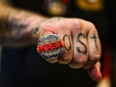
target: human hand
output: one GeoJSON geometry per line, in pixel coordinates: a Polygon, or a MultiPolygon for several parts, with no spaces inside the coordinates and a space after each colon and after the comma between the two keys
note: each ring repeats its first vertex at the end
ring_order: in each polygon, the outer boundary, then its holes
{"type": "Polygon", "coordinates": [[[35,14],[32,16],[33,13],[16,9],[14,9],[10,7],[2,7],[3,13],[0,14],[3,15],[4,15],[1,23],[3,23],[2,26],[1,30],[0,35],[1,36],[3,37],[1,41],[3,46],[26,46],[32,44],[35,40],[37,43],[37,39],[41,38],[41,36],[51,34],[58,34],[62,41],[64,45],[63,49],[64,49],[63,53],[62,54],[59,58],[51,59],[47,60],[48,62],[53,63],[59,62],[61,64],[67,64],[72,68],[76,68],[74,69],[80,68],[84,68],[88,70],[93,79],[98,80],[101,78],[100,68],[100,64],[99,62],[101,54],[101,49],[100,42],[95,26],[91,23],[87,21],[81,19],[69,18],[54,18],[48,19],[43,22],[42,20],[40,24],[40,22],[41,18],[44,19],[44,17],[39,17],[38,18],[38,13],[35,17],[35,14]],[[6,9],[6,11],[3,10],[6,9]]]}
{"type": "Polygon", "coordinates": [[[38,39],[45,35],[54,34],[60,35],[59,36],[63,43],[64,44],[63,51],[62,55],[57,58],[51,59],[47,59],[45,60],[51,63],[55,63],[57,62],[61,64],[68,64],[69,66],[70,67],[75,69],[82,68],[87,69],[90,76],[95,80],[100,80],[102,76],[100,70],[100,62],[99,62],[101,55],[101,47],[99,38],[98,33],[93,23],[80,19],[72,18],[50,18],[41,23],[39,27],[39,31],[36,32],[37,36],[36,36],[38,39]]]}

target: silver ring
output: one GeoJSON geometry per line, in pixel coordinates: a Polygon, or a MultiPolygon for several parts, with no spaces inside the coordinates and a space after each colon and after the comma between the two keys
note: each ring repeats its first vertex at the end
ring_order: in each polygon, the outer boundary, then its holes
{"type": "Polygon", "coordinates": [[[57,34],[49,34],[51,35],[47,35],[43,36],[38,40],[37,51],[41,56],[41,57],[45,59],[49,59],[58,58],[63,52],[63,43],[57,34]]]}

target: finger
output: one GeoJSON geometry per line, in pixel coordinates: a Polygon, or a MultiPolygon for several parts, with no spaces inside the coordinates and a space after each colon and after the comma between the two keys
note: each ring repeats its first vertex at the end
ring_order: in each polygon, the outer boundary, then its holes
{"type": "Polygon", "coordinates": [[[101,66],[100,63],[101,62],[98,62],[94,65],[96,66],[94,66],[88,70],[88,73],[91,78],[96,81],[98,81],[102,79],[102,75],[100,71],[101,66]]]}
{"type": "Polygon", "coordinates": [[[72,61],[73,52],[73,48],[72,41],[71,34],[68,29],[63,29],[63,30],[59,32],[59,34],[61,38],[64,45],[63,50],[63,54],[58,58],[58,62],[61,64],[66,64],[70,63],[71,59],[72,61]]]}
{"type": "Polygon", "coordinates": [[[96,61],[97,63],[100,59],[101,55],[101,47],[99,37],[97,32],[94,26],[92,24],[91,27],[89,31],[87,39],[88,39],[89,51],[89,58],[87,64],[85,64],[84,68],[87,69],[91,68],[92,66],[96,64],[96,61]]]}
{"type": "MultiPolygon", "coordinates": [[[[63,43],[64,47],[63,46],[63,51],[62,55],[58,57],[58,62],[61,64],[67,64],[72,60],[73,50],[72,42],[71,33],[69,28],[67,28],[67,24],[66,23],[61,21],[62,20],[58,20],[60,21],[52,25],[54,27],[50,27],[48,26],[47,28],[49,27],[50,29],[48,30],[51,31],[53,30],[55,34],[58,34],[63,43]]],[[[47,29],[45,29],[47,30],[49,29],[47,29]]],[[[51,60],[50,61],[51,63],[51,60]]]]}
{"type": "Polygon", "coordinates": [[[80,68],[84,66],[88,59],[88,47],[86,37],[86,33],[83,29],[83,26],[79,26],[83,24],[78,24],[77,22],[77,27],[74,29],[72,29],[73,40],[74,46],[74,57],[70,64],[68,65],[72,68],[80,68]]]}
{"type": "MultiPolygon", "coordinates": [[[[49,26],[51,27],[48,26],[46,27],[41,27],[40,31],[41,33],[39,35],[39,39],[43,36],[50,35],[56,33],[56,31],[54,31],[53,27],[49,26]]],[[[58,61],[57,57],[53,57],[55,58],[45,59],[45,60],[51,63],[55,63],[58,62],[58,61]]],[[[39,50],[37,47],[38,54],[39,53],[38,49],[39,50]]]]}

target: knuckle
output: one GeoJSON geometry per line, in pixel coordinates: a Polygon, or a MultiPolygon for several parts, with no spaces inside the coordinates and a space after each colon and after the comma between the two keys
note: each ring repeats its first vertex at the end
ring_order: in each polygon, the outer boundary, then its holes
{"type": "Polygon", "coordinates": [[[86,58],[78,58],[80,59],[76,59],[75,62],[80,66],[81,66],[85,65],[87,61],[86,58]]]}
{"type": "Polygon", "coordinates": [[[81,29],[83,24],[82,23],[81,21],[76,21],[75,24],[79,29],[81,29]]]}
{"type": "Polygon", "coordinates": [[[99,55],[94,55],[90,57],[90,61],[95,62],[99,61],[101,56],[99,55]]]}
{"type": "Polygon", "coordinates": [[[61,64],[66,64],[70,63],[71,60],[69,59],[65,59],[57,61],[61,64]]]}
{"type": "Polygon", "coordinates": [[[85,65],[87,61],[84,59],[81,59],[77,60],[73,60],[69,65],[70,68],[75,68],[73,69],[81,68],[85,65]]]}
{"type": "Polygon", "coordinates": [[[84,65],[87,61],[85,59],[81,59],[79,61],[78,59],[78,63],[81,65],[84,65]]]}
{"type": "Polygon", "coordinates": [[[81,31],[83,26],[83,25],[81,21],[77,20],[73,20],[72,22],[73,24],[71,29],[73,29],[73,31],[78,31],[76,30],[81,31]]]}
{"type": "Polygon", "coordinates": [[[62,57],[64,58],[60,58],[58,62],[61,64],[67,64],[71,62],[72,58],[68,57],[62,57]]]}
{"type": "Polygon", "coordinates": [[[87,24],[93,32],[97,32],[97,30],[95,24],[91,22],[87,22],[89,23],[87,24]]]}
{"type": "Polygon", "coordinates": [[[85,64],[83,68],[88,69],[89,69],[94,66],[98,61],[99,63],[100,57],[101,56],[95,55],[97,56],[90,57],[89,61],[85,64]]]}
{"type": "Polygon", "coordinates": [[[40,29],[43,33],[48,32],[48,31],[53,33],[57,33],[57,28],[54,26],[50,24],[44,24],[46,25],[41,25],[40,29]]]}
{"type": "Polygon", "coordinates": [[[89,21],[88,24],[91,28],[95,29],[95,24],[89,21]]]}
{"type": "Polygon", "coordinates": [[[48,29],[53,27],[50,25],[44,24],[46,25],[42,25],[40,28],[44,30],[50,30],[48,29]]]}

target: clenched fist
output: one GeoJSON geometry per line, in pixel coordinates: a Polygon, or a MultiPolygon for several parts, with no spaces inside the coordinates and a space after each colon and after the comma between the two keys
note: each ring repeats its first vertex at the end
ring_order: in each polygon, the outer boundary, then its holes
{"type": "MultiPolygon", "coordinates": [[[[71,18],[60,18],[54,17],[56,18],[50,18],[45,20],[40,23],[40,25],[36,33],[36,35],[34,35],[34,38],[40,39],[42,36],[47,35],[57,34],[63,43],[63,52],[59,57],[50,59],[47,59],[45,60],[51,63],[55,63],[57,62],[61,64],[68,64],[69,66],[70,67],[75,69],[82,68],[87,69],[89,73],[90,76],[95,80],[99,80],[101,79],[100,66],[100,62],[99,62],[101,55],[101,49],[100,40],[98,34],[98,33],[93,23],[81,19],[71,18]]],[[[32,31],[36,31],[37,30],[34,30],[32,31]]]]}

